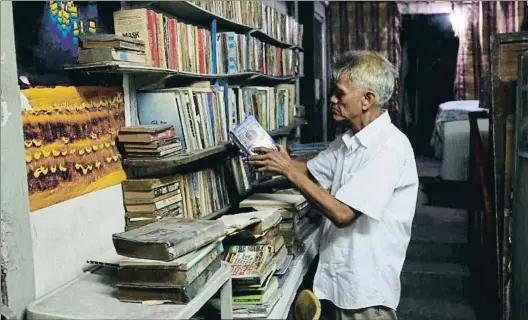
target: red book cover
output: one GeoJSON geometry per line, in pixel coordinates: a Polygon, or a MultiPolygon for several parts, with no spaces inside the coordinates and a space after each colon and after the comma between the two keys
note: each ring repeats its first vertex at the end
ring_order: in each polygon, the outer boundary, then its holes
{"type": "Polygon", "coordinates": [[[160,65],[159,60],[158,47],[157,34],[156,21],[156,17],[155,12],[151,10],[147,10],[148,22],[148,26],[150,45],[151,54],[154,67],[159,67],[160,65]]]}
{"type": "Polygon", "coordinates": [[[155,134],[151,136],[151,141],[157,141],[175,137],[175,130],[173,129],[168,129],[170,130],[163,131],[155,134]]]}
{"type": "Polygon", "coordinates": [[[178,59],[178,49],[177,43],[178,39],[177,34],[177,23],[175,19],[170,19],[169,23],[170,29],[170,39],[172,59],[171,58],[172,68],[175,70],[179,70],[178,59]]]}
{"type": "Polygon", "coordinates": [[[198,59],[199,67],[199,72],[202,74],[206,73],[205,68],[205,52],[204,47],[203,34],[204,30],[202,29],[198,29],[198,51],[199,55],[198,59]]]}

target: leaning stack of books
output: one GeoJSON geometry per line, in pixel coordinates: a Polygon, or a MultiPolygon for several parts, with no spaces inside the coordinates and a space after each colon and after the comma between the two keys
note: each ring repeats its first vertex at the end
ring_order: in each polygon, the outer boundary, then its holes
{"type": "Polygon", "coordinates": [[[117,277],[118,299],[125,302],[137,302],[154,301],[158,303],[170,303],[181,304],[186,303],[194,298],[221,267],[221,255],[223,251],[222,240],[226,231],[224,224],[218,221],[210,220],[192,220],[177,218],[170,218],[133,230],[113,235],[114,250],[108,252],[96,259],[87,261],[94,264],[118,267],[117,277]]]}
{"type": "Polygon", "coordinates": [[[319,221],[319,216],[310,215],[310,207],[308,202],[304,196],[295,193],[295,191],[289,191],[286,193],[256,193],[247,198],[240,203],[240,208],[252,208],[256,210],[260,210],[275,209],[279,210],[282,217],[281,223],[279,225],[279,233],[284,239],[285,245],[289,253],[300,253],[303,249],[304,240],[317,228],[319,221]]]}
{"type": "Polygon", "coordinates": [[[182,200],[181,183],[181,175],[175,175],[173,176],[166,176],[161,178],[139,179],[128,179],[122,182],[123,194],[125,209],[126,221],[125,230],[131,230],[157,221],[164,218],[173,217],[182,217],[184,212],[184,208],[182,200]]]}
{"type": "Polygon", "coordinates": [[[288,259],[288,255],[282,236],[278,234],[278,228],[281,218],[279,210],[268,210],[256,211],[224,216],[219,219],[226,225],[228,235],[224,241],[224,245],[227,249],[224,260],[231,264],[233,287],[233,318],[258,318],[267,317],[281,296],[284,271],[277,277],[276,270],[283,266],[288,259]]]}
{"type": "Polygon", "coordinates": [[[119,131],[118,138],[123,145],[127,159],[162,159],[182,152],[182,148],[181,141],[176,136],[173,125],[166,125],[143,125],[122,127],[119,131]]]}
{"type": "Polygon", "coordinates": [[[78,56],[79,64],[83,65],[113,63],[136,65],[145,66],[146,64],[145,45],[144,41],[113,34],[82,34],[80,37],[80,46],[78,56]]]}

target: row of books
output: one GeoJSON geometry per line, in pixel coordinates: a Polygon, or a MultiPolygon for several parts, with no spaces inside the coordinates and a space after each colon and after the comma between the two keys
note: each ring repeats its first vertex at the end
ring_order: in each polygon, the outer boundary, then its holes
{"type": "Polygon", "coordinates": [[[273,76],[286,76],[299,74],[300,58],[302,54],[294,50],[286,48],[280,48],[263,42],[247,34],[238,34],[234,32],[223,32],[217,34],[216,45],[216,50],[217,72],[228,74],[251,71],[273,76]]]}
{"type": "Polygon", "coordinates": [[[199,219],[207,216],[229,205],[229,196],[227,191],[225,171],[223,167],[217,167],[186,174],[167,176],[160,178],[136,179],[128,179],[122,182],[126,221],[126,230],[130,230],[150,224],[166,218],[175,217],[183,217],[191,219],[199,219]]]}
{"type": "Polygon", "coordinates": [[[141,92],[137,94],[137,106],[140,125],[150,125],[169,124],[174,126],[176,135],[180,140],[183,150],[187,152],[217,145],[228,140],[228,133],[249,116],[254,116],[267,131],[294,123],[296,114],[295,105],[295,86],[290,84],[284,84],[273,87],[263,87],[211,86],[208,82],[200,86],[176,88],[150,92],[141,92]]]}
{"type": "Polygon", "coordinates": [[[272,37],[282,42],[295,46],[302,46],[303,26],[296,21],[293,17],[280,13],[273,8],[260,1],[193,1],[193,3],[202,8],[226,19],[258,29],[272,37]]]}
{"type": "MultiPolygon", "coordinates": [[[[144,61],[129,59],[125,62],[133,62],[143,65],[169,69],[182,72],[189,72],[203,74],[213,74],[215,64],[219,66],[217,73],[223,73],[253,71],[275,76],[284,76],[295,75],[302,58],[296,50],[290,49],[281,49],[262,42],[248,34],[238,36],[233,32],[220,33],[183,22],[146,8],[114,11],[114,28],[117,37],[129,37],[143,42],[146,48],[144,61]],[[237,65],[236,60],[233,65],[241,68],[230,68],[232,59],[238,60],[245,65],[237,65]],[[236,45],[228,39],[241,39],[240,45],[236,45]]],[[[119,55],[115,55],[114,60],[122,61],[119,55]]],[[[119,48],[120,52],[125,52],[125,48],[119,48]]]]}

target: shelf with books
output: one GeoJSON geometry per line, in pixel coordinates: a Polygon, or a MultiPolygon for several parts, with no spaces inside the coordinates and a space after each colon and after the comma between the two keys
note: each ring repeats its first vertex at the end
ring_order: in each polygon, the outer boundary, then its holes
{"type": "Polygon", "coordinates": [[[130,167],[139,167],[146,168],[150,167],[159,171],[176,168],[182,166],[220,154],[225,153],[233,152],[237,151],[236,147],[230,142],[225,142],[218,145],[213,146],[183,154],[179,154],[165,158],[159,159],[124,159],[124,164],[130,167]]]}
{"type": "Polygon", "coordinates": [[[253,36],[266,43],[274,45],[283,48],[294,48],[302,50],[301,46],[294,45],[285,41],[282,41],[262,30],[243,23],[237,22],[210,11],[190,1],[153,1],[148,3],[168,13],[177,17],[181,17],[190,22],[206,25],[215,20],[218,30],[232,31],[253,36]]]}
{"type": "Polygon", "coordinates": [[[228,79],[232,79],[245,81],[250,80],[262,80],[266,82],[288,83],[293,81],[299,77],[295,76],[271,76],[256,72],[244,72],[224,74],[204,74],[189,72],[178,71],[170,69],[128,64],[123,62],[111,61],[113,62],[105,62],[82,65],[65,66],[63,70],[74,71],[79,71],[89,73],[105,73],[128,74],[139,76],[144,75],[153,76],[157,76],[165,80],[173,78],[192,80],[207,80],[228,79]]]}
{"type": "Polygon", "coordinates": [[[320,226],[309,236],[308,236],[304,242],[304,249],[302,253],[295,256],[286,279],[282,287],[282,299],[279,300],[272,310],[267,319],[287,319],[291,306],[295,300],[297,291],[301,284],[312,262],[317,254],[320,239],[322,231],[320,226]]]}

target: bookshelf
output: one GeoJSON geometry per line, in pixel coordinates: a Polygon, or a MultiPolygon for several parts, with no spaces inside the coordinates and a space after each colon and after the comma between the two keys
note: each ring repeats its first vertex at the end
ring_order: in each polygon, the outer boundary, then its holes
{"type": "MultiPolygon", "coordinates": [[[[282,67],[268,69],[261,72],[243,68],[231,73],[220,72],[215,53],[210,53],[212,64],[199,72],[182,71],[177,69],[135,65],[119,62],[96,63],[64,67],[70,72],[123,74],[126,125],[140,125],[138,113],[138,95],[143,92],[151,92],[172,88],[172,82],[186,84],[181,86],[185,87],[194,82],[209,82],[213,88],[234,83],[249,87],[261,85],[295,84],[294,108],[299,107],[299,79],[302,75],[302,68],[294,72],[285,72],[281,70],[294,70],[282,67]]],[[[203,215],[198,219],[216,219],[238,207],[238,202],[249,195],[252,191],[242,192],[235,187],[233,170],[229,169],[230,160],[239,155],[238,150],[231,141],[222,141],[215,145],[157,160],[145,159],[123,159],[128,178],[145,178],[177,173],[186,174],[222,165],[226,170],[227,186],[230,203],[222,208],[203,215]]],[[[198,26],[210,30],[211,39],[216,39],[217,32],[235,32],[242,35],[247,39],[254,38],[267,45],[287,50],[293,54],[303,53],[303,49],[298,41],[287,41],[271,35],[278,30],[265,30],[257,27],[231,20],[188,1],[143,1],[141,2],[123,2],[123,9],[150,8],[171,18],[179,18],[186,24],[198,26]]],[[[225,291],[231,292],[231,284],[222,273],[208,283],[204,294],[183,306],[155,306],[152,314],[144,314],[144,318],[163,318],[166,310],[172,310],[171,318],[188,318],[198,311],[214,293],[222,288],[222,318],[231,318],[231,310],[226,312],[225,308],[231,309],[231,294],[227,295],[225,291]]],[[[131,318],[138,305],[121,303],[112,297],[113,303],[102,296],[101,278],[86,274],[79,282],[87,286],[93,286],[93,291],[83,293],[97,305],[104,305],[106,310],[116,309],[121,318],[131,318]],[[115,303],[120,306],[110,306],[115,303]]],[[[286,310],[293,300],[295,291],[309,265],[307,254],[303,254],[302,258],[296,259],[295,271],[288,278],[288,293],[284,293],[285,297],[292,297],[286,302],[280,302],[274,309],[286,310]]],[[[273,139],[286,138],[299,134],[299,128],[307,122],[296,117],[284,125],[269,131],[273,139]]],[[[40,305],[37,301],[32,310],[35,316],[47,314],[37,310],[40,305]]],[[[53,304],[55,300],[50,298],[46,303],[46,308],[53,304]]],[[[280,66],[282,56],[278,55],[277,62],[280,66]]],[[[296,55],[297,62],[302,66],[302,61],[296,55]]],[[[216,45],[212,44],[212,52],[216,50],[216,45]]],[[[103,310],[99,317],[106,317],[103,310]]],[[[273,314],[285,314],[275,310],[273,314]]],[[[71,289],[63,289],[60,294],[71,289]]],[[[74,313],[67,316],[75,317],[74,313]]],[[[80,285],[72,283],[73,287],[80,285]]]]}

